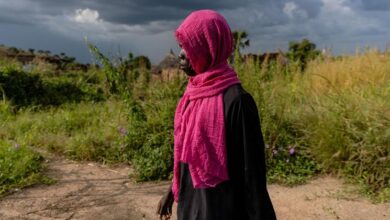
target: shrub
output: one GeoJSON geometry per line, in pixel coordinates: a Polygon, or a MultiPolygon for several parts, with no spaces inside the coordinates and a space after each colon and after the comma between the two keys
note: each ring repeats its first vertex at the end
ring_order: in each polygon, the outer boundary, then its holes
{"type": "Polygon", "coordinates": [[[6,120],[0,122],[0,138],[4,140],[14,140],[20,143],[24,143],[29,146],[48,150],[49,152],[63,154],[70,158],[78,160],[92,160],[107,163],[127,161],[123,155],[124,152],[120,145],[115,144],[124,136],[118,131],[118,127],[126,125],[126,115],[124,111],[124,105],[120,102],[116,100],[107,100],[109,101],[98,103],[79,103],[65,104],[59,107],[53,107],[42,110],[35,110],[25,109],[9,116],[6,120]]]}
{"type": "Polygon", "coordinates": [[[13,188],[20,188],[40,183],[51,183],[52,181],[46,177],[41,174],[41,173],[44,168],[42,164],[43,158],[39,154],[34,152],[25,146],[14,142],[9,142],[0,140],[0,196],[3,195],[13,188]]]}
{"type": "Polygon", "coordinates": [[[388,60],[389,54],[380,54],[374,51],[369,51],[364,54],[347,57],[340,57],[334,60],[318,60],[308,63],[306,71],[301,74],[300,70],[290,65],[283,69],[274,64],[263,65],[257,70],[253,64],[239,65],[236,68],[244,85],[254,97],[259,109],[265,142],[269,145],[267,163],[271,180],[276,173],[276,179],[289,181],[289,176],[298,174],[311,175],[321,166],[323,172],[329,172],[344,175],[363,184],[367,193],[374,195],[385,195],[389,188],[390,166],[389,149],[390,107],[389,96],[390,64],[388,60]],[[290,159],[286,153],[273,156],[272,150],[288,149],[288,146],[297,146],[300,156],[293,159],[299,164],[283,162],[290,159]]]}
{"type": "Polygon", "coordinates": [[[129,153],[129,158],[135,166],[138,180],[148,180],[165,179],[170,177],[173,169],[173,128],[174,112],[178,101],[184,89],[184,81],[178,77],[176,80],[168,82],[164,84],[156,83],[151,85],[146,91],[142,102],[139,102],[139,106],[137,110],[130,113],[128,130],[128,134],[126,140],[126,149],[129,153]]]}
{"type": "Polygon", "coordinates": [[[18,108],[28,106],[38,106],[59,105],[68,102],[79,102],[83,100],[99,101],[104,98],[102,93],[97,89],[91,89],[91,87],[87,85],[78,85],[74,81],[64,77],[51,78],[47,79],[42,79],[40,75],[28,73],[11,68],[0,70],[0,83],[2,95],[6,97],[12,104],[18,108]]]}

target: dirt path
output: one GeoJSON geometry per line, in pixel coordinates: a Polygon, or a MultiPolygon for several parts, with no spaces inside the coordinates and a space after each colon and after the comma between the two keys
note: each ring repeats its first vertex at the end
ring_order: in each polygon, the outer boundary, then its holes
{"type": "MultiPolygon", "coordinates": [[[[93,163],[77,163],[72,161],[56,158],[49,162],[48,176],[59,180],[56,184],[49,186],[37,186],[19,191],[0,200],[0,219],[126,219],[158,219],[154,214],[156,204],[161,196],[166,190],[169,184],[168,182],[138,184],[131,181],[127,176],[131,169],[125,166],[114,168],[109,168],[93,163]]],[[[390,219],[390,203],[382,204],[373,204],[348,192],[350,188],[343,185],[340,180],[330,177],[322,177],[301,186],[290,188],[272,184],[268,188],[279,219],[362,219],[390,219]]]]}

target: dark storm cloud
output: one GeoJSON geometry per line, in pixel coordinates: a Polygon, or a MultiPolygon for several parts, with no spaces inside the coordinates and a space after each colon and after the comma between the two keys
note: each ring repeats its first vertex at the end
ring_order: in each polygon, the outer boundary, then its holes
{"type": "Polygon", "coordinates": [[[232,0],[217,1],[203,0],[192,1],[174,0],[167,0],[163,1],[159,0],[131,0],[127,1],[119,0],[83,0],[79,1],[75,0],[64,1],[42,0],[36,0],[35,3],[38,4],[42,12],[50,15],[54,15],[75,10],[79,8],[88,8],[99,11],[101,18],[109,22],[121,24],[127,24],[131,25],[138,24],[145,24],[156,21],[171,21],[181,19],[191,11],[194,10],[206,8],[217,10],[229,9],[241,7],[244,7],[249,4],[251,0],[238,1],[232,0]]]}
{"type": "Polygon", "coordinates": [[[189,1],[177,0],[173,1],[149,0],[136,0],[125,3],[112,4],[110,3],[107,4],[103,1],[99,1],[99,4],[90,4],[89,7],[93,7],[101,13],[103,19],[112,22],[131,24],[144,24],[152,21],[161,20],[166,20],[170,21],[175,20],[182,20],[190,11],[207,8],[217,10],[221,12],[228,10],[236,11],[242,9],[242,13],[236,14],[234,20],[242,20],[249,19],[253,15],[245,12],[254,9],[264,14],[260,22],[266,25],[277,25],[283,23],[287,23],[286,15],[283,13],[283,9],[286,3],[293,3],[297,5],[301,11],[307,14],[307,18],[313,18],[318,15],[322,5],[323,5],[321,0],[250,0],[238,1],[234,0],[214,1],[207,0],[189,1]]]}
{"type": "MultiPolygon", "coordinates": [[[[9,7],[4,10],[0,6],[0,22],[6,22],[25,23],[30,24],[40,18],[37,14],[52,16],[74,13],[76,9],[82,9],[87,8],[98,11],[100,18],[108,22],[117,24],[136,25],[144,25],[152,22],[165,21],[181,21],[190,11],[199,9],[208,8],[221,11],[234,11],[242,9],[243,14],[235,15],[233,22],[240,23],[244,23],[248,20],[254,20],[254,15],[244,12],[255,9],[264,15],[261,18],[257,19],[257,23],[267,26],[272,26],[284,24],[292,22],[283,11],[287,3],[295,4],[300,10],[295,12],[297,18],[300,14],[302,19],[309,19],[317,17],[323,5],[323,1],[319,0],[245,0],[241,1],[233,0],[214,0],[216,1],[204,0],[189,1],[181,0],[130,0],[126,1],[122,0],[70,0],[64,1],[42,0],[20,0],[13,2],[20,2],[19,6],[28,3],[27,7],[17,7],[16,9],[9,7]],[[35,7],[29,7],[30,5],[35,7]]],[[[390,9],[390,0],[364,0],[356,1],[346,0],[351,4],[358,4],[364,10],[385,10],[390,9]]]]}
{"type": "MultiPolygon", "coordinates": [[[[390,39],[390,27],[387,23],[390,18],[390,0],[239,0],[120,0],[0,0],[0,26],[6,24],[1,32],[10,30],[7,35],[0,35],[0,42],[14,42],[10,25],[14,28],[29,27],[24,30],[33,29],[48,35],[55,34],[71,39],[62,41],[65,48],[79,48],[83,43],[83,37],[108,45],[113,44],[119,44],[123,47],[152,57],[155,61],[171,48],[176,48],[176,42],[172,33],[179,24],[191,11],[206,8],[217,10],[225,16],[233,30],[244,30],[248,32],[252,45],[249,50],[256,52],[286,47],[289,41],[307,38],[322,46],[331,45],[338,47],[368,42],[378,36],[378,41],[383,43],[384,39],[390,39]],[[79,42],[76,47],[75,40],[79,42]]],[[[26,38],[23,45],[30,43],[33,47],[34,39],[26,38]]]]}
{"type": "MultiPolygon", "coordinates": [[[[297,5],[298,6],[307,12],[309,18],[312,18],[317,17],[320,12],[321,8],[323,5],[322,1],[320,0],[300,0],[298,1],[294,1],[297,5]]],[[[284,3],[291,2],[293,1],[284,1],[284,3]]]]}
{"type": "Polygon", "coordinates": [[[361,3],[363,7],[363,9],[368,10],[381,11],[385,11],[390,10],[390,1],[388,0],[361,0],[361,3]]]}
{"type": "Polygon", "coordinates": [[[13,3],[14,4],[8,4],[8,2],[4,1],[0,1],[0,24],[22,24],[29,23],[29,18],[36,12],[34,12],[30,9],[23,8],[21,4],[17,4],[13,3]]]}
{"type": "Polygon", "coordinates": [[[26,20],[25,19],[21,19],[14,16],[15,15],[11,15],[4,13],[3,12],[0,16],[0,24],[11,24],[20,25],[27,24],[26,20]]]}
{"type": "Polygon", "coordinates": [[[245,7],[251,1],[249,0],[240,1],[230,0],[219,1],[201,0],[194,1],[172,0],[160,1],[162,0],[134,0],[132,1],[117,1],[117,4],[111,4],[116,1],[99,1],[100,3],[95,5],[91,5],[91,7],[95,7],[101,14],[103,19],[113,23],[130,24],[144,24],[155,21],[170,21],[179,20],[186,16],[190,11],[194,10],[207,8],[217,10],[229,9],[241,7],[245,7]]]}

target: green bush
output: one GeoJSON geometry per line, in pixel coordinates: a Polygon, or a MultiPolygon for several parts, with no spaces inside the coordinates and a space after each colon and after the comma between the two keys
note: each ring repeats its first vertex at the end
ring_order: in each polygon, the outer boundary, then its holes
{"type": "Polygon", "coordinates": [[[35,184],[42,183],[48,183],[52,182],[51,180],[41,174],[44,168],[43,164],[42,166],[43,157],[24,146],[14,142],[9,142],[0,140],[0,196],[6,194],[10,190],[16,188],[21,188],[35,184]]]}
{"type": "Polygon", "coordinates": [[[179,76],[176,80],[162,84],[158,83],[149,86],[145,92],[142,103],[138,101],[139,105],[130,112],[128,131],[125,141],[126,149],[129,158],[135,166],[138,180],[150,180],[165,179],[170,177],[173,169],[173,126],[174,114],[177,103],[184,89],[184,82],[179,76]]]}
{"type": "Polygon", "coordinates": [[[306,182],[310,178],[317,174],[321,171],[321,166],[314,160],[309,156],[308,152],[301,152],[305,149],[300,148],[296,146],[278,147],[270,147],[267,145],[266,151],[267,173],[267,177],[270,183],[275,182],[290,185],[300,184],[306,182]]]}
{"type": "Polygon", "coordinates": [[[122,62],[119,66],[115,66],[98,48],[91,44],[88,45],[91,51],[103,66],[103,71],[105,75],[106,91],[112,95],[118,94],[124,101],[128,109],[128,126],[119,128],[119,130],[124,136],[124,138],[120,138],[116,144],[122,155],[127,160],[132,162],[136,169],[137,179],[142,181],[147,180],[165,179],[171,176],[172,169],[173,147],[173,121],[176,104],[184,89],[184,84],[183,77],[178,77],[174,80],[166,83],[150,82],[150,72],[148,68],[136,67],[131,52],[129,55],[129,60],[122,62]]]}
{"type": "Polygon", "coordinates": [[[311,153],[310,148],[303,138],[304,133],[299,126],[301,118],[297,115],[300,109],[293,109],[296,105],[302,102],[305,97],[301,90],[297,90],[297,85],[294,79],[294,73],[299,69],[294,66],[282,66],[276,61],[265,61],[262,65],[258,65],[254,62],[242,63],[237,62],[234,66],[244,87],[253,97],[257,105],[261,122],[262,132],[266,146],[265,151],[266,155],[267,177],[270,182],[276,182],[289,185],[303,183],[308,179],[321,172],[321,166],[311,153]]]}
{"type": "Polygon", "coordinates": [[[34,110],[25,109],[19,112],[15,115],[11,115],[8,119],[0,122],[0,137],[4,140],[14,140],[20,143],[25,143],[29,146],[46,149],[50,152],[64,154],[71,158],[79,160],[91,160],[104,162],[115,161],[124,161],[124,159],[119,160],[119,155],[124,151],[118,151],[116,143],[123,135],[118,131],[118,127],[126,125],[126,116],[122,103],[115,100],[107,100],[106,102],[92,103],[86,102],[65,104],[59,107],[53,107],[38,111],[34,110]]]}
{"type": "Polygon", "coordinates": [[[11,116],[12,118],[12,108],[10,104],[10,103],[5,100],[1,101],[0,102],[0,121],[5,121],[9,119],[11,116]]]}
{"type": "Polygon", "coordinates": [[[97,88],[85,82],[79,83],[75,80],[67,77],[45,78],[44,79],[39,75],[25,72],[12,68],[8,68],[6,69],[0,70],[0,83],[2,95],[11,102],[11,104],[19,108],[29,106],[37,106],[60,105],[67,102],[94,101],[100,101],[104,99],[103,93],[97,88]]]}
{"type": "Polygon", "coordinates": [[[173,137],[172,139],[173,133],[171,132],[163,132],[161,133],[155,133],[147,135],[146,140],[143,144],[141,148],[135,153],[132,161],[137,173],[137,179],[140,181],[155,180],[168,179],[172,177],[173,161],[173,137]]]}

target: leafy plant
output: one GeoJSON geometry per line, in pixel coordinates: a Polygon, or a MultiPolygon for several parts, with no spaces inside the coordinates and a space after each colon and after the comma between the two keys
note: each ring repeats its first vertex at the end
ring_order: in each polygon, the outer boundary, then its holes
{"type": "Polygon", "coordinates": [[[307,39],[304,39],[300,42],[293,41],[289,42],[289,48],[288,55],[291,60],[297,62],[300,67],[302,71],[306,68],[306,66],[309,61],[314,59],[320,55],[320,51],[316,49],[316,45],[307,39]]]}
{"type": "Polygon", "coordinates": [[[44,168],[43,164],[42,166],[43,157],[36,153],[32,151],[28,148],[18,143],[7,142],[0,139],[0,196],[4,195],[10,190],[14,188],[21,188],[35,184],[42,183],[52,183],[53,181],[42,175],[41,172],[44,168]]]}

